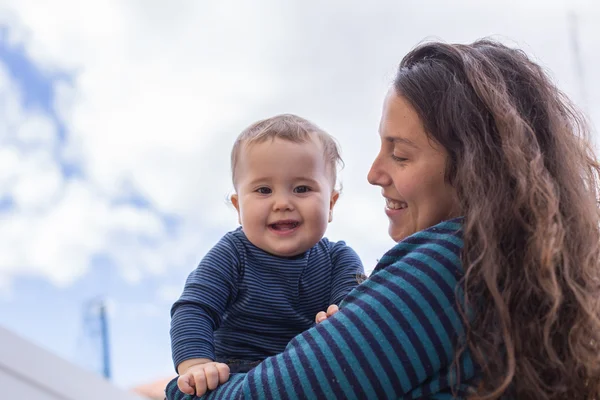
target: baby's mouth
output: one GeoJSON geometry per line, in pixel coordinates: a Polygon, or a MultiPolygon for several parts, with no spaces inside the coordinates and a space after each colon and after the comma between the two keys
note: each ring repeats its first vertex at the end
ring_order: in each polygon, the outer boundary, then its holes
{"type": "Polygon", "coordinates": [[[298,221],[290,220],[282,220],[268,225],[269,227],[270,228],[276,231],[285,231],[292,230],[299,226],[300,223],[298,221]]]}

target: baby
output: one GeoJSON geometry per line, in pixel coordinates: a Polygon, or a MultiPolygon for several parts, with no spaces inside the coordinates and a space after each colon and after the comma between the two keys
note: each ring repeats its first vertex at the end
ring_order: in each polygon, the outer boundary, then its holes
{"type": "MultiPolygon", "coordinates": [[[[290,339],[314,325],[316,314],[327,308],[329,316],[338,309],[336,305],[358,284],[357,276],[363,274],[363,266],[357,254],[342,241],[333,242],[323,237],[339,196],[336,186],[336,171],[341,159],[336,142],[331,136],[312,123],[302,118],[290,114],[276,116],[253,124],[241,133],[234,144],[231,155],[232,178],[235,191],[230,200],[237,211],[241,227],[228,233],[208,252],[188,278],[181,297],[172,307],[171,337],[173,360],[179,376],[178,385],[182,392],[199,396],[227,381],[230,372],[247,372],[267,357],[282,352],[290,339]]],[[[320,312],[317,322],[327,317],[320,312]]]]}

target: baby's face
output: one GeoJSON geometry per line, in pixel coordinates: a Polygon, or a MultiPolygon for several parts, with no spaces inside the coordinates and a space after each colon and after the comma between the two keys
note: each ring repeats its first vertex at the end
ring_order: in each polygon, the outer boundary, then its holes
{"type": "Polygon", "coordinates": [[[295,143],[279,139],[275,139],[242,147],[236,169],[236,194],[232,196],[232,202],[237,210],[242,228],[249,240],[256,246],[272,254],[287,257],[298,255],[313,247],[324,235],[327,225],[331,221],[332,209],[339,195],[334,189],[330,170],[324,157],[323,147],[317,139],[302,143],[295,143]]]}

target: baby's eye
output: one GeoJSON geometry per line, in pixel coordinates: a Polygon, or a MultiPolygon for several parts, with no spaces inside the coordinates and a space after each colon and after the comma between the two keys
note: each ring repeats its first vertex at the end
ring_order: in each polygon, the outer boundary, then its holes
{"type": "Polygon", "coordinates": [[[256,188],[256,192],[260,193],[261,194],[269,194],[273,191],[270,188],[266,187],[261,187],[257,189],[256,188]]]}
{"type": "Polygon", "coordinates": [[[294,189],[294,193],[306,193],[310,191],[311,190],[308,186],[302,185],[303,186],[299,186],[295,188],[294,189]]]}

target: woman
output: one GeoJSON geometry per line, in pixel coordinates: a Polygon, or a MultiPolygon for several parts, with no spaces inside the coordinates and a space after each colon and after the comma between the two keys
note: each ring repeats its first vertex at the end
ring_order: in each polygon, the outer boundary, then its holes
{"type": "MultiPolygon", "coordinates": [[[[291,341],[284,353],[268,359],[248,374],[235,375],[206,398],[444,398],[592,399],[600,397],[600,302],[598,182],[600,171],[587,138],[587,129],[582,118],[541,69],[522,52],[485,39],[466,46],[427,42],[403,58],[393,85],[385,99],[380,128],[381,149],[367,177],[372,184],[381,186],[390,223],[389,233],[398,244],[383,257],[371,276],[347,297],[338,313],[291,341]]],[[[172,382],[167,389],[168,398],[183,398],[172,382]]],[[[217,374],[211,380],[227,380],[217,374]]]]}

